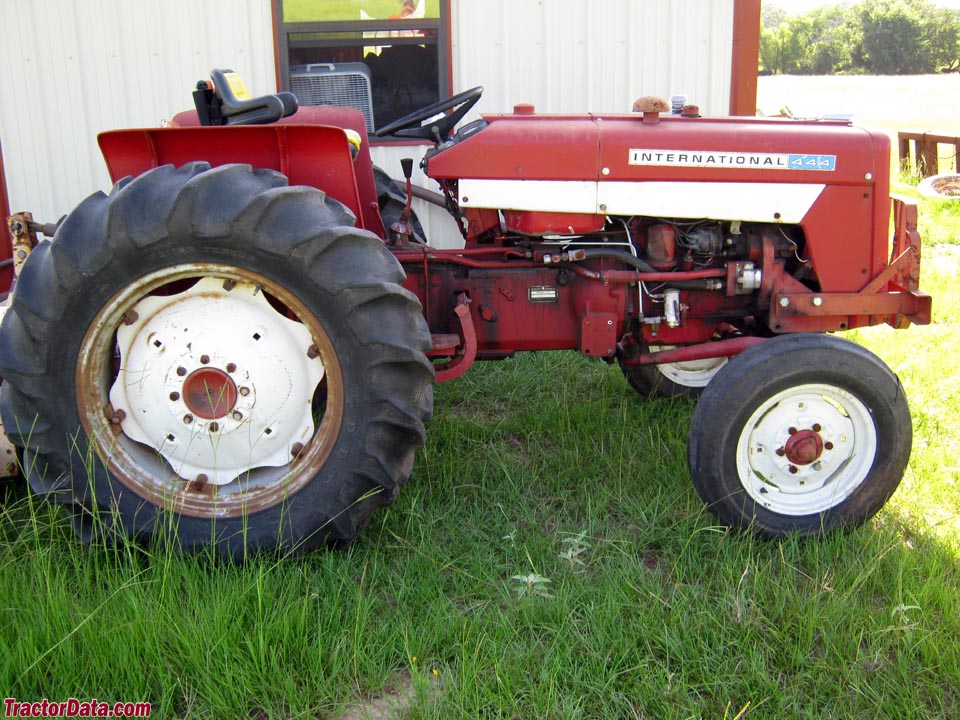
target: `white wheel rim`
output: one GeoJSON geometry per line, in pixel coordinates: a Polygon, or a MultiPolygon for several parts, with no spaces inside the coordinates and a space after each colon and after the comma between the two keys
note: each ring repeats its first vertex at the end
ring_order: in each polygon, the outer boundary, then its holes
{"type": "Polygon", "coordinates": [[[801,516],[823,512],[843,502],[863,483],[872,468],[877,449],[877,430],[871,414],[863,402],[842,388],[825,384],[805,384],[782,391],[762,403],[750,417],[739,436],[736,455],[737,472],[744,489],[753,500],[770,511],[784,515],[801,516]]]}
{"type": "Polygon", "coordinates": [[[342,371],[332,340],[314,314],[297,296],[266,276],[234,266],[197,262],[168,267],[132,281],[108,301],[91,324],[82,343],[77,362],[77,402],[82,424],[98,455],[118,481],[141,498],[193,517],[237,517],[285,502],[321,471],[337,440],[345,405],[342,371]],[[198,369],[212,367],[223,388],[236,389],[223,413],[219,405],[205,417],[186,424],[172,392],[183,392],[183,381],[198,369]],[[151,359],[149,345],[158,339],[175,361],[151,359]],[[257,351],[234,357],[247,343],[255,344],[257,351]],[[167,436],[172,433],[183,450],[174,451],[167,436]],[[196,345],[204,336],[214,347],[196,345]],[[276,342],[275,348],[262,345],[268,339],[276,342]],[[221,425],[215,431],[209,426],[212,420],[221,425]],[[181,388],[170,387],[176,376],[181,388]]]}
{"type": "MultiPolygon", "coordinates": [[[[727,363],[728,357],[717,357],[673,363],[658,364],[654,367],[667,379],[680,386],[701,388],[706,387],[719,370],[727,363]]],[[[651,347],[651,351],[663,351],[673,349],[677,346],[666,345],[651,347]]]]}
{"type": "Polygon", "coordinates": [[[223,486],[251,469],[289,465],[296,446],[304,447],[315,431],[310,402],[325,370],[316,352],[310,358],[311,334],[307,326],[283,316],[271,306],[258,286],[245,282],[224,284],[224,280],[207,276],[180,294],[143,297],[126,317],[137,319],[118,328],[117,341],[120,354],[120,371],[108,394],[114,410],[123,410],[122,431],[130,438],[156,450],[180,477],[223,486]],[[190,389],[202,383],[211,396],[208,409],[191,402],[190,389]]]}

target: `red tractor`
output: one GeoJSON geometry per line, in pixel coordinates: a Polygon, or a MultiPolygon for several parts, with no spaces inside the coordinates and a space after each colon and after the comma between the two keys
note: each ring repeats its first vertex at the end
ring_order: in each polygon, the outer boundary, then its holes
{"type": "Polygon", "coordinates": [[[463,235],[462,249],[437,249],[428,243],[409,203],[412,161],[404,162],[408,193],[371,165],[361,113],[341,108],[300,108],[288,94],[243,99],[222,71],[195,93],[199,112],[179,115],[171,127],[108,132],[98,138],[115,187],[87,198],[56,227],[38,226],[26,213],[10,218],[18,274],[0,330],[0,415],[34,492],[66,507],[81,538],[108,531],[140,541],[171,541],[187,549],[213,544],[224,557],[272,547],[302,553],[324,543],[346,544],[409,477],[432,410],[432,384],[457,378],[477,360],[505,358],[519,351],[570,350],[620,365],[628,382],[642,394],[699,395],[689,435],[689,468],[698,494],[723,523],[767,536],[808,535],[864,523],[891,497],[905,470],[911,449],[911,418],[899,379],[868,350],[827,333],[881,323],[899,327],[930,321],[930,299],[918,289],[920,247],[914,205],[894,199],[890,241],[889,138],[844,122],[666,116],[663,100],[644,97],[631,114],[545,116],[526,106],[457,126],[482,94],[476,87],[389,124],[376,134],[431,141],[420,165],[441,191],[418,193],[446,208],[463,235]]]}

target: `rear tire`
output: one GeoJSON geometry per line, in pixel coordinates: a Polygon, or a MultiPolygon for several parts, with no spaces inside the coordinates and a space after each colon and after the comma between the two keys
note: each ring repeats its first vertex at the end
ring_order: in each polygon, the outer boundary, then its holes
{"type": "Polygon", "coordinates": [[[188,550],[214,545],[219,555],[238,559],[251,552],[275,549],[301,554],[323,543],[350,543],[375,508],[389,503],[409,476],[431,412],[433,369],[425,354],[431,339],[416,298],[400,286],[404,272],[377,236],[351,227],[354,218],[342,205],[314,189],[289,186],[281,174],[238,165],[210,169],[204,162],[177,168],[163,166],[84,201],[61,226],[53,240],[40,243],[27,262],[0,331],[0,414],[14,442],[25,448],[24,466],[33,491],[67,507],[79,536],[88,541],[104,531],[149,543],[168,541],[188,550]]]}
{"type": "Polygon", "coordinates": [[[769,537],[791,534],[815,535],[838,528],[859,526],[878,512],[900,483],[911,453],[912,423],[904,392],[896,375],[868,350],[847,340],[825,335],[800,334],[773,338],[756,345],[730,361],[702,393],[691,422],[688,449],[690,471],[699,496],[725,524],[769,537]]]}

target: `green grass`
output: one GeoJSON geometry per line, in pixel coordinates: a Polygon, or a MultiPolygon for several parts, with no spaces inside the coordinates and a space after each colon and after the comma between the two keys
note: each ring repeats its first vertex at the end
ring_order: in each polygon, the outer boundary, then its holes
{"type": "MultiPolygon", "coordinates": [[[[691,485],[685,463],[686,432],[693,405],[684,401],[643,401],[629,390],[618,369],[568,353],[531,355],[475,367],[465,378],[437,388],[437,412],[413,477],[395,505],[377,516],[357,544],[345,552],[320,552],[300,561],[260,559],[241,567],[159,551],[79,545],[61,514],[30,499],[20,483],[0,487],[0,690],[21,700],[85,698],[152,701],[156,718],[358,718],[362,707],[400,705],[396,715],[409,718],[954,718],[960,715],[960,613],[958,490],[960,389],[957,378],[960,247],[927,242],[923,284],[935,297],[935,323],[901,332],[876,327],[853,334],[897,369],[909,394],[915,425],[914,454],[903,485],[888,505],[866,528],[817,540],[766,542],[727,533],[704,511],[691,485]]],[[[923,201],[924,234],[937,237],[941,213],[958,214],[923,201]]]]}
{"type": "MultiPolygon", "coordinates": [[[[284,0],[283,5],[284,22],[340,21],[360,19],[361,9],[374,19],[385,19],[401,13],[403,6],[403,0],[324,0],[320,3],[315,0],[284,0]]],[[[428,18],[439,18],[439,0],[419,0],[426,3],[424,15],[428,18]]]]}

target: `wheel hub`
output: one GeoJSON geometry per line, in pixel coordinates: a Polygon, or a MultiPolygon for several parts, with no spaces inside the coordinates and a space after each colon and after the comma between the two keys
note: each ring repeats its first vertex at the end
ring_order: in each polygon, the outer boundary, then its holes
{"type": "Polygon", "coordinates": [[[788,461],[796,465],[804,466],[812,464],[821,457],[824,449],[824,443],[818,432],[811,430],[801,430],[791,435],[784,447],[784,454],[788,461]]]}
{"type": "Polygon", "coordinates": [[[195,416],[209,420],[222,418],[232,411],[236,405],[238,394],[236,385],[227,373],[218,368],[204,367],[196,370],[187,377],[183,384],[182,396],[187,407],[195,416]]]}
{"type": "Polygon", "coordinates": [[[257,284],[204,276],[186,291],[169,295],[149,295],[136,302],[116,332],[121,368],[109,394],[113,415],[121,419],[119,427],[127,437],[158,452],[180,478],[201,484],[224,485],[255,468],[289,466],[314,436],[313,397],[325,371],[309,328],[275,309],[257,284]]]}

